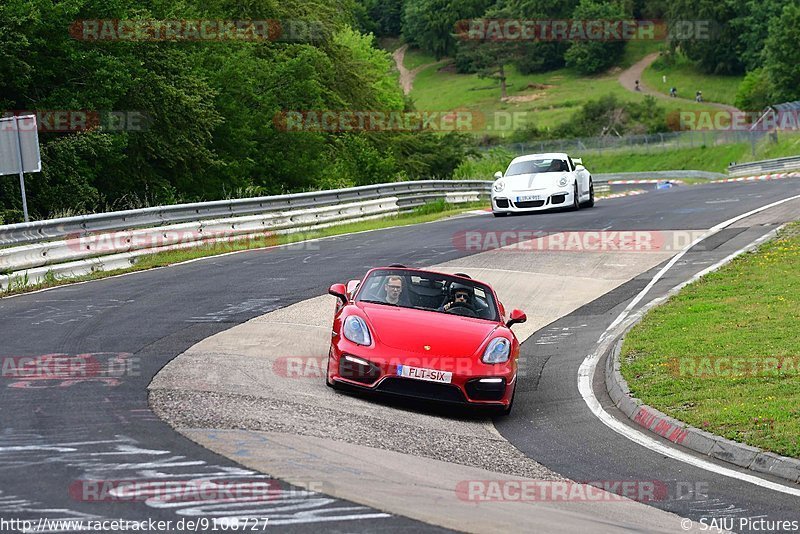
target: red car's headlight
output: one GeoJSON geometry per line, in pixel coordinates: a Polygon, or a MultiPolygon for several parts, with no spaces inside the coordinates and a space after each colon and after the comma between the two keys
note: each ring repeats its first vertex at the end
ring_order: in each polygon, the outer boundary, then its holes
{"type": "Polygon", "coordinates": [[[488,364],[503,363],[509,360],[510,354],[510,343],[508,339],[500,337],[492,340],[487,346],[484,352],[482,359],[483,362],[488,364]]]}
{"type": "Polygon", "coordinates": [[[367,346],[371,345],[371,336],[364,320],[360,317],[352,315],[346,318],[342,329],[344,337],[350,341],[357,344],[367,346]]]}

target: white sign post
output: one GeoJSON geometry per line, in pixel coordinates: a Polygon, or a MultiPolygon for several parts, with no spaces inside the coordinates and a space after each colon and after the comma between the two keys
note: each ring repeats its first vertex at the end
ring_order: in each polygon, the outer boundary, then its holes
{"type": "Polygon", "coordinates": [[[28,115],[0,118],[0,175],[19,174],[24,218],[25,222],[29,221],[27,202],[24,179],[24,172],[41,172],[41,164],[36,115],[28,115]]]}

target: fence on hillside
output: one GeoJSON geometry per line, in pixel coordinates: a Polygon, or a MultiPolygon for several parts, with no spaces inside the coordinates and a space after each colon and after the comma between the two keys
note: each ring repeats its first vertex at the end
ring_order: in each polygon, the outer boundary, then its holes
{"type": "MultiPolygon", "coordinates": [[[[618,136],[613,135],[596,137],[534,141],[525,143],[502,144],[502,147],[518,155],[533,153],[561,152],[572,153],[577,155],[594,154],[617,151],[649,153],[654,153],[672,150],[737,143],[748,143],[754,148],[756,143],[762,139],[767,132],[759,131],[734,131],[716,130],[714,131],[700,131],[670,132],[653,134],[618,136]]],[[[490,146],[483,150],[490,150],[490,146]]]]}

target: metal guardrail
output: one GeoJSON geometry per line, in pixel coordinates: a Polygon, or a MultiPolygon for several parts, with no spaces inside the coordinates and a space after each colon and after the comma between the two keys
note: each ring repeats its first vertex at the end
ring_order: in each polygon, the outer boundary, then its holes
{"type": "Polygon", "coordinates": [[[242,199],[164,206],[63,218],[0,226],[0,246],[36,243],[81,234],[129,229],[234,216],[240,216],[327,206],[348,202],[377,199],[392,196],[398,197],[398,204],[401,208],[419,205],[436,198],[442,198],[445,193],[472,190],[488,192],[492,181],[472,180],[427,180],[381,184],[334,190],[242,199]]]}
{"type": "Polygon", "coordinates": [[[76,276],[99,270],[124,268],[133,264],[143,255],[210,244],[251,239],[259,240],[259,246],[268,246],[269,236],[324,228],[333,225],[384,217],[406,211],[430,201],[443,199],[449,203],[475,202],[489,194],[491,181],[419,181],[271,197],[168,206],[0,226],[0,234],[8,246],[0,249],[0,290],[14,284],[34,284],[50,276],[76,276]]]}
{"type": "Polygon", "coordinates": [[[728,166],[728,172],[730,176],[756,175],[800,169],[800,156],[793,156],[746,163],[728,166]]]}
{"type": "Polygon", "coordinates": [[[668,171],[648,171],[592,174],[594,183],[605,183],[611,180],[644,179],[671,179],[694,178],[703,178],[711,180],[727,177],[726,174],[695,170],[672,170],[668,171]]]}
{"type": "MultiPolygon", "coordinates": [[[[373,185],[343,189],[254,198],[165,206],[56,219],[0,226],[0,285],[1,290],[21,274],[33,284],[50,274],[69,275],[131,265],[142,255],[177,248],[187,248],[204,244],[322,228],[341,223],[383,217],[406,210],[433,200],[444,199],[453,203],[474,201],[490,192],[492,180],[427,180],[373,185]]],[[[718,174],[699,171],[656,171],[647,173],[597,174],[593,179],[599,190],[608,188],[609,180],[632,177],[669,178],[694,177],[719,178],[718,174]]],[[[800,157],[749,163],[736,167],[752,174],[752,169],[777,170],[800,167],[800,157]]]]}

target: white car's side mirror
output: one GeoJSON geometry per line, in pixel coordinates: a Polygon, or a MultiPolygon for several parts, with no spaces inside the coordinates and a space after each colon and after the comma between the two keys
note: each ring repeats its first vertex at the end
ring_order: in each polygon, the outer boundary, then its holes
{"type": "Polygon", "coordinates": [[[494,175],[494,178],[495,180],[500,179],[504,176],[503,175],[501,171],[497,171],[494,175]]]}

